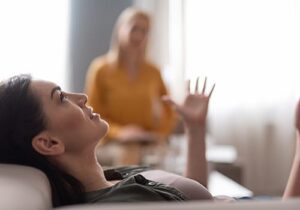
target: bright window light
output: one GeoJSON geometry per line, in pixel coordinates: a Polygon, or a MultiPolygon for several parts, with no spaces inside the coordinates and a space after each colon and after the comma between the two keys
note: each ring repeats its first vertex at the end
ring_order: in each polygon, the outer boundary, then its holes
{"type": "Polygon", "coordinates": [[[299,96],[300,90],[300,17],[299,0],[189,0],[185,0],[184,27],[185,25],[185,61],[186,77],[191,78],[198,76],[208,76],[209,80],[217,83],[214,101],[221,108],[233,108],[238,105],[242,104],[250,108],[258,105],[267,107],[279,102],[299,96]]]}
{"type": "Polygon", "coordinates": [[[66,80],[67,76],[67,60],[69,13],[69,0],[28,0],[24,1],[18,0],[8,0],[6,1],[0,1],[0,72],[0,78],[1,80],[10,76],[23,73],[29,73],[36,78],[46,79],[57,83],[66,89],[68,85],[66,80]]]}

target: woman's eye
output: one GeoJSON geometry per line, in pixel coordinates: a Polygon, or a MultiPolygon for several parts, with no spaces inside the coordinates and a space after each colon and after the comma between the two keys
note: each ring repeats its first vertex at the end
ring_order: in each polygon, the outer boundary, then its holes
{"type": "Polygon", "coordinates": [[[63,102],[67,97],[62,91],[60,94],[60,101],[63,102]]]}

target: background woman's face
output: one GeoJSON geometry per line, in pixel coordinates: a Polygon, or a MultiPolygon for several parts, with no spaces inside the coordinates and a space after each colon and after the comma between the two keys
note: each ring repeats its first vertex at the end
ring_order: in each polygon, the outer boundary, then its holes
{"type": "Polygon", "coordinates": [[[137,16],[134,18],[129,22],[120,27],[119,32],[119,40],[122,47],[138,50],[144,50],[146,46],[148,40],[149,26],[149,22],[146,18],[139,16],[137,16]]]}
{"type": "Polygon", "coordinates": [[[64,142],[66,149],[72,152],[80,152],[86,148],[92,149],[98,142],[103,137],[106,135],[108,128],[108,124],[103,120],[102,120],[98,114],[93,113],[91,108],[86,106],[87,97],[83,94],[69,93],[63,92],[56,84],[44,81],[32,81],[31,86],[32,90],[38,97],[41,101],[44,113],[46,117],[47,129],[52,136],[59,139],[64,142]]]}

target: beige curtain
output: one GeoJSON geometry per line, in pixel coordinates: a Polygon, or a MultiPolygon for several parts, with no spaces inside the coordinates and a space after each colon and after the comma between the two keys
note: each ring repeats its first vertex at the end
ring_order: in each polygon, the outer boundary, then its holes
{"type": "Polygon", "coordinates": [[[280,195],[284,189],[289,172],[294,151],[295,138],[293,125],[294,117],[294,108],[300,94],[299,70],[300,66],[300,17],[300,0],[230,0],[226,1],[218,0],[188,0],[140,1],[136,0],[136,4],[150,10],[154,16],[154,28],[152,36],[155,43],[151,45],[152,58],[164,67],[168,73],[166,77],[170,85],[172,94],[176,100],[180,101],[184,94],[183,89],[184,78],[192,78],[196,75],[206,76],[217,84],[211,103],[209,115],[209,132],[217,143],[234,145],[238,153],[237,163],[243,166],[244,174],[244,184],[257,194],[269,194],[280,195]]]}

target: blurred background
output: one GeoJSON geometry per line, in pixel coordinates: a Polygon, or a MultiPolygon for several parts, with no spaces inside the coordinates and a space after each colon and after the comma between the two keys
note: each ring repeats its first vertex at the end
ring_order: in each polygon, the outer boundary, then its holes
{"type": "MultiPolygon", "coordinates": [[[[208,76],[208,85],[217,84],[216,89],[212,98],[208,118],[209,128],[208,135],[211,143],[223,146],[210,150],[209,154],[214,166],[246,187],[256,194],[280,195],[284,188],[289,172],[294,151],[295,136],[293,124],[294,116],[294,108],[300,94],[300,0],[123,0],[2,0],[0,6],[0,80],[21,73],[29,73],[38,78],[42,78],[56,82],[66,90],[78,92],[83,92],[86,72],[92,59],[107,52],[114,23],[123,9],[133,5],[146,10],[153,16],[148,55],[162,70],[162,74],[172,96],[179,103],[184,95],[184,83],[185,79],[208,76]]],[[[184,144],[181,136],[175,135],[169,151],[175,157],[184,157],[184,144]]],[[[177,161],[170,161],[174,164],[166,168],[175,171],[184,164],[184,158],[177,161]]]]}

